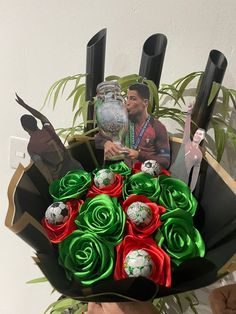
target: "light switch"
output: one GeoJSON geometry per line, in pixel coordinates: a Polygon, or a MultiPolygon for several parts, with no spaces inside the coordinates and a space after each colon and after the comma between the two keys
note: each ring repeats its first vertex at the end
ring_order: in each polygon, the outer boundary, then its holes
{"type": "Polygon", "coordinates": [[[10,139],[10,156],[9,161],[11,169],[12,168],[17,168],[19,164],[20,163],[26,166],[28,165],[30,161],[30,157],[27,152],[28,140],[26,139],[14,136],[11,136],[10,139]]]}

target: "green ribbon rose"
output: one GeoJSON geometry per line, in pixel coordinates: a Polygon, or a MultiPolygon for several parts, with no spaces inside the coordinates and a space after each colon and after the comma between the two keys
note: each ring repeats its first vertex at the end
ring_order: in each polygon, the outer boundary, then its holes
{"type": "Polygon", "coordinates": [[[112,274],[113,270],[114,262],[114,250],[113,246],[103,239],[94,234],[87,232],[76,230],[66,238],[59,245],[59,262],[66,270],[67,276],[70,280],[74,279],[78,281],[84,285],[90,285],[100,280],[104,279],[108,277],[112,274]]]}
{"type": "Polygon", "coordinates": [[[75,222],[78,226],[79,230],[88,231],[101,237],[110,243],[114,246],[121,242],[123,237],[126,218],[125,214],[123,210],[118,202],[117,198],[112,198],[105,194],[101,194],[93,198],[88,198],[85,202],[81,207],[78,215],[75,222]]]}
{"type": "Polygon", "coordinates": [[[194,216],[195,213],[197,208],[197,201],[192,194],[190,189],[185,183],[178,179],[171,177],[162,175],[158,178],[161,189],[161,190],[158,203],[162,205],[169,211],[179,208],[184,210],[194,216]]]}
{"type": "Polygon", "coordinates": [[[54,202],[60,201],[64,201],[68,199],[74,198],[78,198],[86,192],[90,185],[91,181],[91,174],[83,170],[79,170],[77,171],[69,171],[65,176],[60,179],[53,181],[49,187],[49,192],[53,198],[54,202]]]}
{"type": "Polygon", "coordinates": [[[118,163],[110,164],[108,167],[108,169],[115,173],[117,173],[125,177],[130,175],[132,170],[125,164],[126,163],[122,161],[118,163]]]}
{"type": "Polygon", "coordinates": [[[93,177],[99,170],[107,168],[108,169],[115,173],[119,174],[124,177],[125,177],[129,176],[132,172],[132,169],[127,166],[125,162],[121,161],[116,163],[113,164],[113,163],[109,165],[105,165],[105,167],[99,167],[95,168],[92,172],[93,177]]]}
{"type": "Polygon", "coordinates": [[[161,217],[162,224],[155,236],[155,240],[160,247],[170,256],[171,262],[175,265],[179,265],[184,261],[191,258],[196,257],[203,257],[205,253],[205,246],[202,238],[198,230],[194,227],[193,222],[192,216],[187,212],[181,209],[175,209],[175,210],[162,214],[161,217]]]}
{"type": "Polygon", "coordinates": [[[132,194],[143,195],[150,199],[152,201],[156,202],[160,193],[160,187],[157,178],[153,178],[150,174],[141,172],[139,172],[126,179],[123,186],[123,198],[125,199],[131,195],[132,194]]]}

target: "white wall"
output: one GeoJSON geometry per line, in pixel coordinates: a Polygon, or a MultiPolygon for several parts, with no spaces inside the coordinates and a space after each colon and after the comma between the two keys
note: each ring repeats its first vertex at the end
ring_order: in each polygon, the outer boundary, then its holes
{"type": "MultiPolygon", "coordinates": [[[[0,55],[1,121],[0,125],[1,143],[1,187],[0,192],[1,208],[0,249],[1,258],[0,277],[2,284],[0,290],[0,313],[9,314],[41,314],[46,307],[56,297],[49,297],[50,288],[47,284],[27,286],[24,281],[41,276],[31,259],[32,252],[29,247],[3,226],[4,219],[8,204],[6,195],[8,183],[13,173],[8,164],[9,140],[9,135],[26,136],[19,123],[19,118],[24,112],[14,101],[15,90],[28,102],[37,108],[41,105],[48,87],[57,79],[73,73],[85,73],[85,55],[87,41],[100,29],[107,27],[106,74],[114,74],[123,75],[138,72],[142,46],[144,42],[151,34],[160,32],[166,34],[168,38],[168,44],[163,71],[162,82],[169,82],[191,71],[204,70],[210,49],[217,49],[221,51],[227,56],[229,65],[225,75],[224,84],[236,89],[236,25],[235,21],[236,13],[236,7],[235,0],[167,0],[163,1],[155,0],[122,0],[118,1],[104,0],[97,1],[87,0],[50,0],[46,1],[26,0],[0,0],[0,36],[1,42],[0,55]]],[[[69,125],[71,121],[70,107],[61,100],[61,105],[55,113],[48,106],[45,112],[56,127],[69,125]]]]}

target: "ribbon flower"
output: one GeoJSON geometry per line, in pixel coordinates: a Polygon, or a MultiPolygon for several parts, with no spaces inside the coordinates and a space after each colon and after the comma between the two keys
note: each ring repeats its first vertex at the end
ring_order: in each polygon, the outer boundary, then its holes
{"type": "Polygon", "coordinates": [[[66,204],[68,208],[68,218],[64,223],[57,225],[53,225],[48,223],[44,216],[42,223],[43,227],[44,227],[49,238],[52,243],[59,243],[75,230],[77,229],[77,227],[75,223],[75,219],[78,214],[78,212],[83,201],[81,200],[72,199],[72,200],[66,202],[66,204]]]}
{"type": "Polygon", "coordinates": [[[164,213],[161,217],[162,224],[155,237],[156,242],[163,248],[170,257],[173,264],[176,265],[182,264],[181,263],[186,260],[195,257],[203,257],[205,253],[205,246],[201,236],[199,232],[193,225],[193,220],[190,214],[181,209],[177,209],[170,212],[164,213]]]}
{"type": "Polygon", "coordinates": [[[188,186],[183,182],[181,180],[166,176],[163,175],[158,178],[161,189],[161,190],[158,202],[162,205],[169,211],[179,208],[184,210],[194,216],[197,206],[197,202],[188,186]]]}
{"type": "Polygon", "coordinates": [[[149,207],[152,215],[152,219],[151,219],[150,223],[144,226],[140,226],[131,221],[128,217],[127,219],[127,228],[128,234],[134,235],[137,236],[142,237],[142,238],[150,236],[161,224],[160,215],[162,215],[166,210],[164,207],[160,206],[155,203],[150,201],[147,197],[140,195],[130,195],[124,202],[122,206],[125,212],[127,213],[127,210],[131,204],[135,202],[139,202],[143,203],[149,207]]]}
{"type": "Polygon", "coordinates": [[[59,262],[66,270],[67,276],[70,280],[73,279],[77,280],[85,285],[90,285],[98,281],[108,277],[112,274],[113,270],[114,260],[114,250],[112,246],[106,241],[95,234],[89,232],[85,232],[77,230],[71,234],[64,240],[59,244],[59,262]]]}
{"type": "Polygon", "coordinates": [[[109,185],[102,188],[99,188],[93,183],[86,196],[89,198],[95,197],[95,196],[103,194],[106,194],[112,197],[118,197],[121,195],[122,191],[122,189],[123,179],[121,175],[116,173],[115,176],[115,182],[109,185]]]}
{"type": "Polygon", "coordinates": [[[102,194],[90,199],[86,199],[85,203],[81,207],[79,214],[75,222],[78,226],[78,229],[90,232],[97,235],[101,237],[110,243],[115,246],[122,240],[123,236],[126,217],[124,212],[116,198],[112,198],[104,194],[102,194]]]}
{"type": "Polygon", "coordinates": [[[130,168],[122,161],[114,164],[110,164],[108,167],[112,172],[117,173],[123,176],[124,177],[129,176],[131,173],[131,168],[130,168]]]}
{"type": "Polygon", "coordinates": [[[160,187],[157,178],[153,178],[150,174],[141,172],[133,175],[125,180],[123,188],[123,198],[125,199],[131,195],[131,194],[144,195],[150,199],[152,201],[157,201],[160,191],[160,187]]]}
{"type": "Polygon", "coordinates": [[[125,260],[127,255],[131,252],[135,250],[143,250],[151,257],[152,261],[152,270],[150,275],[148,278],[160,285],[163,285],[170,288],[171,280],[171,276],[170,259],[168,255],[158,246],[152,238],[147,238],[143,239],[129,235],[124,238],[124,239],[116,248],[117,252],[116,267],[115,265],[114,278],[117,280],[127,278],[128,276],[125,271],[124,266],[125,260]]]}
{"type": "Polygon", "coordinates": [[[87,190],[90,185],[91,181],[91,174],[83,170],[80,170],[76,171],[69,171],[65,176],[60,179],[53,181],[49,187],[49,192],[53,198],[54,201],[62,201],[73,198],[78,198],[84,194],[87,190]]]}

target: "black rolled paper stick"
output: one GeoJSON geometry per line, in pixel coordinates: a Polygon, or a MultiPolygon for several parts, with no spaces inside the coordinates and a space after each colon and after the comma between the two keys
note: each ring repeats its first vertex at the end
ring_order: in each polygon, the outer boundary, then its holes
{"type": "Polygon", "coordinates": [[[140,65],[139,74],[149,80],[152,80],[156,85],[158,89],[160,87],[159,86],[162,70],[164,59],[167,43],[167,37],[163,34],[158,33],[150,36],[145,42],[143,46],[141,61],[140,65]]]}
{"type": "MultiPolygon", "coordinates": [[[[87,113],[87,120],[94,120],[94,107],[93,98],[96,94],[96,89],[98,84],[104,80],[105,56],[106,40],[106,36],[107,30],[103,29],[95,34],[90,40],[87,45],[86,69],[86,101],[89,101],[87,113]]],[[[93,123],[88,123],[86,129],[87,131],[93,129],[93,123]]]]}
{"type": "Polygon", "coordinates": [[[213,82],[221,84],[227,67],[227,60],[223,53],[217,50],[211,50],[209,54],[208,60],[200,87],[193,110],[192,116],[192,120],[196,123],[196,125],[192,124],[192,134],[196,130],[197,126],[206,130],[210,121],[214,107],[218,94],[218,92],[215,97],[209,105],[208,104],[209,97],[212,89],[213,82]]]}

